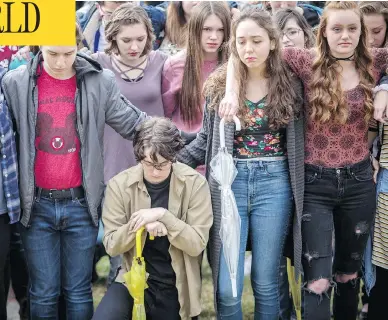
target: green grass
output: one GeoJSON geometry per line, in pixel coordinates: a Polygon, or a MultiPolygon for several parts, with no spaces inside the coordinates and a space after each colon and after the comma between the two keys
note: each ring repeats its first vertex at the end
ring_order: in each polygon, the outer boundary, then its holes
{"type": "MultiPolygon", "coordinates": [[[[213,301],[213,288],[210,268],[205,253],[202,269],[202,312],[199,319],[211,320],[216,319],[213,301]]],[[[99,304],[106,291],[106,287],[105,283],[109,273],[109,259],[107,255],[101,259],[97,265],[97,272],[100,278],[93,286],[93,295],[95,308],[99,304]]],[[[249,276],[245,277],[242,303],[244,319],[253,319],[254,315],[254,301],[249,276]]],[[[361,302],[361,295],[360,298],[359,311],[362,307],[361,302]]]]}
{"type": "MultiPolygon", "coordinates": [[[[211,320],[216,319],[214,308],[213,287],[210,268],[205,255],[203,263],[202,272],[203,279],[202,282],[202,312],[200,318],[201,319],[211,320]]],[[[105,285],[106,279],[109,273],[109,260],[107,256],[105,256],[97,263],[97,272],[100,278],[93,286],[93,293],[95,309],[100,302],[106,291],[106,287],[105,285]]],[[[253,319],[254,303],[252,291],[249,277],[245,277],[243,296],[242,299],[244,319],[253,319]]]]}

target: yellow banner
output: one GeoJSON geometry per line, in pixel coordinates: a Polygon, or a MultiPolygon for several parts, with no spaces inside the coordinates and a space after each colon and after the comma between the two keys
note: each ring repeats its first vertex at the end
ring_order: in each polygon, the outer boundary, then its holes
{"type": "Polygon", "coordinates": [[[76,45],[75,34],[75,0],[29,0],[23,1],[13,0],[11,1],[0,1],[0,45],[76,45]]]}

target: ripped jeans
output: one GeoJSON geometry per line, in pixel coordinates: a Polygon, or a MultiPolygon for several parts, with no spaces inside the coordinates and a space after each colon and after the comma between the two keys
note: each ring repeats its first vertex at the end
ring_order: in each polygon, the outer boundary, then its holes
{"type": "Polygon", "coordinates": [[[306,284],[304,286],[304,320],[330,320],[330,297],[333,286],[335,293],[333,311],[335,320],[356,320],[357,314],[359,283],[358,278],[342,283],[333,281],[333,275],[351,275],[358,272],[361,268],[362,259],[375,211],[375,186],[373,180],[373,172],[369,158],[348,167],[338,168],[326,168],[307,164],[305,170],[305,187],[304,212],[302,220],[303,257],[302,259],[306,284]],[[319,279],[327,279],[330,284],[329,288],[321,294],[312,291],[307,285],[319,279]],[[333,230],[334,228],[335,246],[334,262],[332,256],[333,230]]]}

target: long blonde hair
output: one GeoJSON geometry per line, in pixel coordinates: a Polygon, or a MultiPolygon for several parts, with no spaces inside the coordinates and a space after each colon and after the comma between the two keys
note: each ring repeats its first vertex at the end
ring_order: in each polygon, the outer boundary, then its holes
{"type": "Polygon", "coordinates": [[[338,61],[330,54],[330,50],[327,39],[324,35],[326,29],[328,16],[331,10],[352,10],[360,17],[361,27],[361,32],[360,39],[354,54],[355,69],[359,72],[360,80],[359,84],[365,96],[365,120],[368,122],[373,112],[372,87],[375,83],[372,71],[372,58],[367,48],[366,41],[367,33],[363,18],[357,3],[352,1],[333,1],[328,3],[324,10],[317,32],[317,56],[312,66],[313,73],[313,77],[310,89],[309,101],[312,112],[311,117],[315,120],[322,123],[333,120],[336,122],[343,124],[347,121],[349,114],[348,106],[339,80],[340,72],[336,69],[339,65],[338,61]]]}

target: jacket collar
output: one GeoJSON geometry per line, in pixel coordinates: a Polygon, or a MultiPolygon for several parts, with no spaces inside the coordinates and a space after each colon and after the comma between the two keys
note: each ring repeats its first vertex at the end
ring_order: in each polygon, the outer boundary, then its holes
{"type": "MultiPolygon", "coordinates": [[[[168,210],[176,216],[179,216],[181,201],[176,201],[181,199],[183,191],[185,186],[185,182],[188,176],[192,176],[198,173],[189,167],[181,163],[177,162],[172,165],[171,183],[170,181],[169,201],[168,210]]],[[[145,193],[148,193],[143,179],[144,175],[143,167],[140,163],[138,165],[129,169],[127,173],[128,173],[127,187],[129,188],[136,185],[138,189],[145,193]]]]}
{"type": "MultiPolygon", "coordinates": [[[[85,74],[92,73],[99,73],[103,71],[102,67],[97,61],[85,54],[78,52],[73,66],[76,72],[77,79],[84,78],[85,74]]],[[[37,52],[39,53],[28,63],[27,67],[30,74],[35,80],[40,76],[41,72],[43,58],[41,52],[37,52]]]]}

